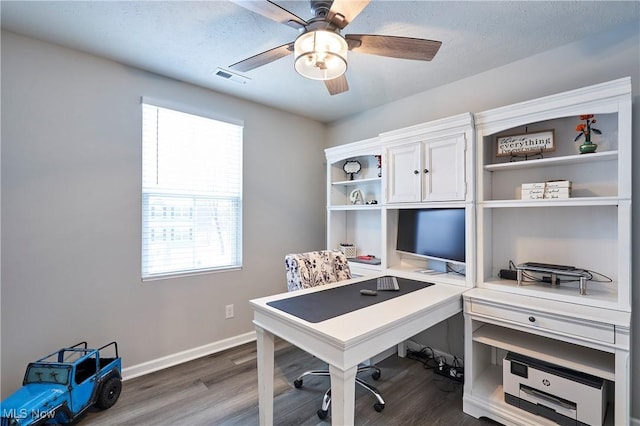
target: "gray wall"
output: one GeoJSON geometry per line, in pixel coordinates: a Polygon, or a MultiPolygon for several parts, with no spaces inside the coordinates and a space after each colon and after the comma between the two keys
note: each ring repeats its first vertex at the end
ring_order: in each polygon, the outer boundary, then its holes
{"type": "MultiPolygon", "coordinates": [[[[337,145],[372,137],[381,132],[466,112],[477,112],[631,75],[634,94],[633,105],[633,147],[634,164],[640,164],[640,101],[640,24],[636,22],[613,31],[559,48],[428,91],[409,97],[331,124],[328,130],[330,144],[337,145]]],[[[640,194],[640,168],[634,166],[633,175],[634,196],[636,200],[633,215],[634,279],[633,289],[632,344],[632,363],[636,372],[632,377],[633,417],[640,420],[640,376],[637,372],[640,367],[640,289],[636,283],[640,281],[640,257],[637,249],[640,242],[640,209],[638,201],[640,194]]],[[[414,340],[463,358],[463,318],[459,315],[417,336],[414,340]]]]}
{"type": "Polygon", "coordinates": [[[324,158],[325,126],[314,121],[128,67],[103,59],[2,31],[2,145],[1,184],[2,218],[1,357],[2,396],[19,388],[26,363],[66,345],[86,340],[93,346],[118,340],[125,368],[253,331],[249,299],[286,291],[283,259],[286,253],[321,248],[325,245],[324,158]],[[141,283],[140,277],[141,193],[141,99],[142,95],[184,104],[213,114],[244,121],[244,266],[242,270],[141,283]],[[224,306],[235,304],[235,319],[224,320],[224,306]]]}

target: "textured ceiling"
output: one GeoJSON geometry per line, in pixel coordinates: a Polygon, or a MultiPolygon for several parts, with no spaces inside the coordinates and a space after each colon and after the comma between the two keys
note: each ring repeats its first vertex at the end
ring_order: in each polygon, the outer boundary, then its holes
{"type": "MultiPolygon", "coordinates": [[[[633,21],[640,22],[640,2],[530,1],[373,1],[342,33],[365,33],[415,37],[442,41],[442,47],[432,62],[423,62],[389,58],[349,52],[347,75],[350,91],[330,97],[323,83],[306,79],[298,75],[293,68],[293,57],[289,56],[243,74],[250,79],[246,84],[238,84],[215,75],[217,68],[225,68],[240,60],[294,40],[298,33],[292,28],[279,24],[228,1],[64,1],[40,2],[3,0],[0,4],[3,29],[103,56],[129,65],[247,99],[328,122],[545,51],[633,21]]],[[[307,1],[274,1],[304,19],[312,18],[307,1]]]]}

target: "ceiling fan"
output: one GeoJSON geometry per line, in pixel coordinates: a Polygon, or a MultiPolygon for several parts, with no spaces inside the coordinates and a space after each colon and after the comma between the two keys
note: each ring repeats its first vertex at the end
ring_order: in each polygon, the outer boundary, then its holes
{"type": "Polygon", "coordinates": [[[233,64],[229,68],[236,71],[246,72],[294,53],[296,71],[307,78],[324,81],[330,94],[334,95],[348,91],[348,84],[344,73],[347,67],[347,50],[351,51],[395,58],[431,61],[443,43],[436,41],[407,37],[364,34],[348,34],[343,36],[339,33],[369,4],[370,0],[310,0],[311,8],[314,17],[306,21],[269,0],[230,0],[240,6],[298,30],[300,34],[295,41],[276,47],[233,64]]]}

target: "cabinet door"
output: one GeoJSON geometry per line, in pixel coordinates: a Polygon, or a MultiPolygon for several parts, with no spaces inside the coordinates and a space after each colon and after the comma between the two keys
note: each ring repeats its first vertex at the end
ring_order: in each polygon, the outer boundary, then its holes
{"type": "Polygon", "coordinates": [[[422,150],[423,154],[421,176],[422,174],[422,201],[465,200],[465,165],[464,161],[465,139],[463,134],[442,139],[425,142],[422,150]]]}
{"type": "Polygon", "coordinates": [[[413,202],[420,201],[421,188],[420,143],[409,144],[391,147],[388,150],[388,173],[387,171],[388,197],[387,202],[391,203],[404,202],[413,202]]]}

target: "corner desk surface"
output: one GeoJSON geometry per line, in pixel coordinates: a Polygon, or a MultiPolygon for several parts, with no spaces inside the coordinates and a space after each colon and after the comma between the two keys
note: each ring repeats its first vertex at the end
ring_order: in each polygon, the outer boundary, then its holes
{"type": "MultiPolygon", "coordinates": [[[[438,283],[319,322],[309,322],[269,305],[269,303],[339,287],[350,286],[358,295],[362,282],[370,280],[376,276],[366,276],[313,288],[251,300],[257,337],[259,401],[260,421],[261,425],[272,425],[273,418],[274,334],[328,363],[330,372],[332,393],[331,416],[332,424],[349,425],[354,423],[355,375],[358,364],[396,345],[443,320],[462,311],[462,294],[467,288],[459,286],[438,283]]],[[[370,298],[381,296],[360,296],[370,298]]]]}

